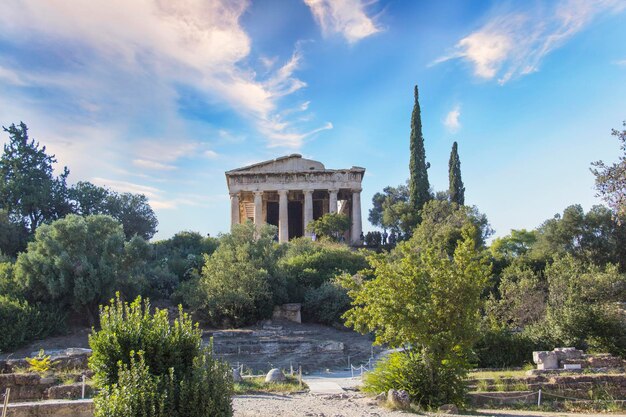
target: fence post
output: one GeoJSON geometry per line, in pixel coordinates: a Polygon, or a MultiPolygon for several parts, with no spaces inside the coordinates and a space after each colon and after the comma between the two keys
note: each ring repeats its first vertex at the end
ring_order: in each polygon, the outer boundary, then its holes
{"type": "Polygon", "coordinates": [[[4,404],[2,413],[2,417],[6,417],[9,400],[10,394],[10,388],[6,388],[4,396],[4,404]]]}
{"type": "Polygon", "coordinates": [[[85,384],[86,378],[85,374],[82,374],[82,378],[81,395],[81,399],[84,399],[85,397],[85,384]]]}
{"type": "Polygon", "coordinates": [[[542,395],[542,391],[543,390],[539,389],[538,394],[538,398],[537,405],[540,406],[541,404],[542,395]]]}
{"type": "Polygon", "coordinates": [[[291,360],[290,362],[290,375],[293,376],[294,374],[293,364],[291,360]]]}
{"type": "Polygon", "coordinates": [[[302,388],[302,367],[301,365],[299,366],[298,375],[299,387],[302,388]]]}
{"type": "Polygon", "coordinates": [[[351,368],[351,360],[350,355],[347,356],[348,362],[348,367],[351,368]]]}

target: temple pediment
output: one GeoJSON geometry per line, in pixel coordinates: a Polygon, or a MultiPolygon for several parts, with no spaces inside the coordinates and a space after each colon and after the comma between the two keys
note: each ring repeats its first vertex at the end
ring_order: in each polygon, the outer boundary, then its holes
{"type": "Polygon", "coordinates": [[[302,172],[321,171],[325,170],[324,165],[320,162],[303,158],[301,154],[292,154],[290,155],[281,157],[232,170],[227,172],[227,174],[241,174],[248,173],[252,174],[261,173],[289,173],[302,172]]]}

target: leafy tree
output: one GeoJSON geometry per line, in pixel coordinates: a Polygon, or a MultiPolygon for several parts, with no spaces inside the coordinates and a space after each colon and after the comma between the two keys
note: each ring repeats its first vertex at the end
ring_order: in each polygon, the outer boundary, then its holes
{"type": "Polygon", "coordinates": [[[384,188],[382,193],[376,193],[372,200],[373,206],[369,213],[369,220],[372,225],[387,229],[399,236],[410,237],[415,226],[416,222],[416,214],[412,209],[409,203],[409,188],[405,185],[400,185],[396,187],[389,186],[384,188]]]}
{"type": "Polygon", "coordinates": [[[558,214],[543,223],[537,230],[537,241],[533,246],[531,256],[537,258],[550,259],[554,257],[569,254],[587,263],[602,265],[609,263],[617,263],[624,271],[626,267],[626,224],[619,224],[606,207],[598,205],[592,207],[586,214],[580,205],[573,205],[566,208],[562,215],[558,214]]]}
{"type": "Polygon", "coordinates": [[[445,200],[432,200],[425,205],[422,211],[422,222],[415,231],[412,238],[420,245],[436,245],[445,249],[448,254],[453,255],[458,243],[463,237],[464,230],[473,233],[472,240],[480,249],[484,248],[486,240],[493,232],[485,215],[479,212],[476,207],[460,206],[445,200]]]}
{"type": "Polygon", "coordinates": [[[124,193],[120,194],[103,187],[97,186],[89,182],[81,181],[71,188],[69,194],[75,208],[74,213],[84,215],[105,214],[110,216],[122,223],[126,239],[130,239],[136,235],[146,240],[150,239],[155,235],[158,222],[154,213],[145,196],[141,194],[124,193]]]}
{"type": "Polygon", "coordinates": [[[592,172],[596,178],[596,187],[598,191],[598,195],[604,199],[616,215],[620,218],[626,218],[626,120],[622,124],[625,129],[621,131],[613,129],[611,134],[616,137],[621,142],[620,149],[624,152],[619,158],[618,162],[611,165],[607,165],[602,161],[598,161],[592,164],[593,167],[592,172]]]}
{"type": "Polygon", "coordinates": [[[616,267],[611,265],[604,267],[584,263],[569,255],[558,259],[546,268],[546,275],[549,287],[545,322],[538,336],[552,341],[554,345],[573,346],[586,350],[608,352],[622,356],[626,355],[626,325],[618,304],[626,298],[626,276],[619,274],[616,267]]]}
{"type": "Polygon", "coordinates": [[[348,216],[340,213],[328,213],[318,219],[311,222],[307,225],[307,231],[311,232],[320,237],[326,237],[335,241],[339,241],[341,237],[350,227],[350,220],[348,216]]]}
{"type": "Polygon", "coordinates": [[[12,223],[20,225],[26,228],[30,235],[34,234],[37,227],[45,222],[49,222],[58,219],[71,212],[72,208],[67,199],[68,192],[66,182],[69,172],[67,168],[56,178],[53,173],[53,165],[56,161],[54,155],[47,155],[45,146],[40,147],[39,143],[29,139],[27,126],[23,122],[18,126],[12,124],[9,128],[3,127],[4,131],[9,134],[9,141],[4,147],[4,152],[0,160],[0,209],[6,211],[12,223]]]}
{"type": "Polygon", "coordinates": [[[527,254],[536,242],[538,234],[536,231],[528,231],[525,229],[513,229],[509,235],[499,238],[495,238],[490,246],[490,250],[494,256],[501,256],[509,258],[515,258],[527,254]]]}
{"type": "Polygon", "coordinates": [[[304,300],[302,307],[303,313],[303,318],[308,321],[330,325],[342,322],[341,316],[350,308],[350,300],[345,289],[339,283],[335,278],[333,280],[325,282],[318,288],[311,287],[306,290],[304,300]]]}
{"type": "Polygon", "coordinates": [[[11,221],[6,211],[0,209],[0,253],[10,257],[15,258],[19,252],[23,251],[26,247],[29,235],[28,230],[22,223],[15,223],[11,221]]]}
{"type": "Polygon", "coordinates": [[[126,247],[121,225],[109,216],[98,215],[83,217],[75,215],[69,215],[48,225],[43,225],[37,229],[34,241],[29,243],[27,251],[19,254],[15,267],[16,278],[25,283],[30,298],[37,301],[51,302],[63,308],[70,308],[86,317],[91,324],[95,323],[99,304],[110,298],[118,288],[129,282],[128,270],[141,259],[127,255],[139,242],[130,242],[126,247]]]}
{"type": "Polygon", "coordinates": [[[199,279],[187,281],[182,289],[184,301],[193,308],[204,313],[213,324],[239,326],[248,324],[271,315],[275,299],[280,297],[279,291],[284,290],[284,284],[275,270],[279,252],[279,245],[274,242],[276,227],[265,225],[257,234],[253,223],[249,223],[234,226],[231,233],[221,236],[219,247],[212,255],[205,255],[205,263],[199,279]]]}
{"type": "MultiPolygon", "coordinates": [[[[387,344],[391,347],[409,347],[403,359],[415,365],[398,371],[398,378],[393,379],[395,385],[384,388],[409,389],[414,400],[427,405],[436,405],[445,402],[461,400],[465,387],[460,382],[467,366],[466,358],[476,337],[479,320],[480,297],[491,270],[477,255],[473,238],[476,234],[470,227],[466,228],[452,256],[448,255],[446,248],[439,239],[423,245],[415,235],[410,241],[400,243],[390,254],[374,255],[370,257],[372,280],[346,279],[341,282],[349,289],[353,307],[344,315],[347,324],[362,333],[374,332],[376,344],[387,344]],[[411,385],[405,386],[402,381],[409,381],[410,369],[415,369],[430,390],[417,392],[411,385]],[[435,393],[448,392],[444,399],[435,393]]],[[[386,364],[381,364],[382,368],[374,373],[384,374],[386,364]]]]}
{"type": "Polygon", "coordinates": [[[461,176],[460,159],[458,153],[458,146],[456,140],[453,144],[450,156],[449,163],[449,195],[450,201],[461,206],[465,205],[465,188],[463,184],[461,176]]]}
{"type": "Polygon", "coordinates": [[[425,203],[431,199],[430,188],[427,171],[431,164],[426,162],[424,142],[424,138],[422,132],[421,113],[418,94],[417,84],[414,88],[414,93],[415,101],[411,121],[410,148],[410,160],[409,169],[410,173],[409,186],[409,200],[412,210],[418,215],[425,203]]]}
{"type": "Polygon", "coordinates": [[[307,291],[321,287],[325,283],[330,282],[336,277],[345,273],[354,274],[368,266],[365,254],[360,251],[354,251],[345,245],[331,242],[313,242],[308,239],[297,239],[290,242],[285,253],[280,259],[277,266],[286,281],[288,299],[292,302],[303,302],[307,291]]]}

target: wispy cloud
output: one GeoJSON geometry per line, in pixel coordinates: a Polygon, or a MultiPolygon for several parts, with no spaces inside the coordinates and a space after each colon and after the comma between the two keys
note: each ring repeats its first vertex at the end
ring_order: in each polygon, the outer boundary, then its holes
{"type": "Polygon", "coordinates": [[[317,22],[325,35],[334,34],[336,33],[341,35],[350,43],[355,43],[382,30],[372,17],[369,17],[366,11],[367,3],[361,0],[303,0],[310,8],[317,22]]]}
{"type": "MultiPolygon", "coordinates": [[[[251,40],[238,21],[249,5],[248,0],[188,0],[172,2],[157,0],[101,0],[61,3],[50,0],[5,0],[0,18],[3,33],[0,38],[31,40],[30,44],[50,42],[50,49],[63,49],[59,63],[50,71],[46,68],[30,69],[26,64],[19,69],[23,76],[9,67],[0,66],[0,80],[12,84],[51,85],[69,92],[78,108],[96,117],[103,117],[109,112],[137,112],[139,97],[149,95],[153,106],[159,106],[159,115],[170,115],[177,123],[177,85],[188,85],[204,94],[208,102],[221,101],[246,117],[255,125],[267,128],[268,123],[280,110],[280,99],[305,87],[306,83],[295,75],[303,58],[299,49],[281,66],[275,68],[273,63],[261,77],[250,66],[251,40]],[[80,69],[79,74],[63,67],[73,66],[80,69]]],[[[294,121],[289,126],[293,131],[306,130],[294,121]]],[[[287,146],[295,146],[290,140],[287,146]]]]}
{"type": "Polygon", "coordinates": [[[435,60],[433,65],[454,59],[463,59],[471,65],[476,76],[485,79],[493,79],[497,77],[499,83],[503,84],[514,78],[538,71],[542,61],[549,53],[558,48],[583,29],[599,15],[603,13],[615,13],[623,11],[626,7],[624,0],[559,0],[521,11],[511,11],[495,15],[479,29],[462,38],[456,45],[453,51],[435,60]]]}
{"type": "Polygon", "coordinates": [[[615,64],[622,67],[626,67],[626,59],[621,60],[615,61],[615,64]]]}
{"type": "Polygon", "coordinates": [[[133,165],[140,168],[145,168],[150,170],[167,171],[171,171],[176,169],[176,166],[172,165],[166,164],[156,161],[141,159],[133,159],[133,165]]]}
{"type": "Polygon", "coordinates": [[[457,133],[461,126],[459,119],[461,114],[459,105],[456,105],[451,111],[447,113],[444,122],[444,126],[452,133],[457,133]]]}

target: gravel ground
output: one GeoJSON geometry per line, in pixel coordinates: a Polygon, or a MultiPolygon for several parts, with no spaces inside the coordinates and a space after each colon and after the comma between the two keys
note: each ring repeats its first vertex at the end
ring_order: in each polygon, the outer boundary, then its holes
{"type": "Polygon", "coordinates": [[[414,415],[398,411],[393,411],[380,407],[371,399],[359,393],[348,392],[343,394],[329,395],[296,394],[292,395],[269,394],[263,395],[242,395],[233,397],[234,417],[299,417],[303,416],[310,417],[392,417],[414,415]]]}

